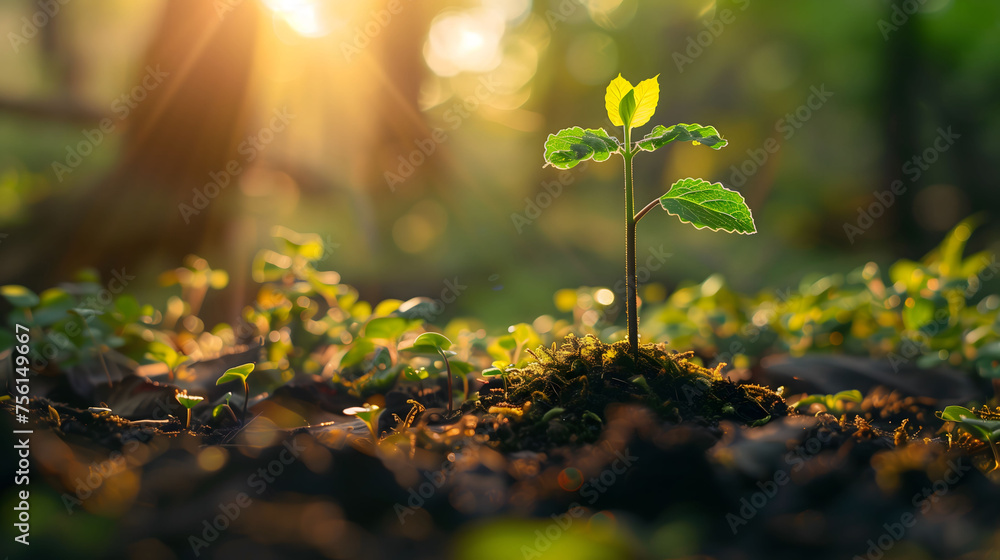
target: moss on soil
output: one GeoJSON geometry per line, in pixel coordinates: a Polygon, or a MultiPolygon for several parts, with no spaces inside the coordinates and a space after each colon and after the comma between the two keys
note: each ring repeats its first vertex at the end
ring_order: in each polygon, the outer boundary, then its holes
{"type": "Polygon", "coordinates": [[[669,353],[664,344],[641,344],[638,363],[632,358],[627,341],[606,344],[591,335],[581,338],[569,334],[560,346],[540,347],[531,353],[538,360],[521,368],[507,370],[505,378],[495,377],[480,391],[480,403],[487,412],[502,417],[495,436],[503,447],[536,448],[544,446],[595,441],[602,429],[606,407],[614,403],[639,403],[647,405],[664,419],[680,422],[694,422],[712,425],[725,418],[749,425],[766,423],[770,418],[789,414],[788,406],[778,394],[767,388],[755,385],[738,385],[722,377],[719,371],[705,368],[689,361],[690,354],[669,353]]]}

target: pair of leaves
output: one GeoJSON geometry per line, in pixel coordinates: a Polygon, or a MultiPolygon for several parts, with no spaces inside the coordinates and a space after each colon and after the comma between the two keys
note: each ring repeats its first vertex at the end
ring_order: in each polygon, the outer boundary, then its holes
{"type": "MultiPolygon", "coordinates": [[[[619,140],[602,129],[584,129],[580,127],[572,127],[549,135],[546,141],[544,157],[548,165],[561,169],[569,169],[585,161],[592,159],[597,162],[604,162],[614,154],[620,153],[623,146],[619,140]]],[[[718,150],[728,143],[713,126],[680,123],[669,127],[658,125],[641,140],[635,144],[640,150],[652,152],[675,141],[690,141],[718,150]]]]}

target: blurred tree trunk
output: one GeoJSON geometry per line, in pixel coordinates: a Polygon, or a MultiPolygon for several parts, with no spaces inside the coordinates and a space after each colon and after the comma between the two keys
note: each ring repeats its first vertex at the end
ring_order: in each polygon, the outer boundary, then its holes
{"type": "Polygon", "coordinates": [[[246,1],[228,11],[218,12],[219,3],[196,0],[171,0],[164,5],[161,22],[140,68],[120,99],[111,104],[114,134],[122,131],[121,155],[115,170],[92,186],[81,185],[72,195],[51,200],[36,207],[34,224],[50,222],[49,230],[11,236],[12,245],[28,241],[17,254],[20,280],[38,286],[65,280],[73,271],[86,266],[94,267],[104,277],[123,267],[132,275],[153,255],[176,266],[187,253],[199,251],[206,243],[220,242],[226,224],[225,201],[232,197],[236,178],[225,171],[228,163],[237,158],[237,147],[248,127],[249,87],[257,29],[258,3],[246,1]],[[192,204],[195,189],[202,191],[211,180],[210,173],[228,175],[228,184],[196,215],[182,216],[179,205],[192,204]]]}

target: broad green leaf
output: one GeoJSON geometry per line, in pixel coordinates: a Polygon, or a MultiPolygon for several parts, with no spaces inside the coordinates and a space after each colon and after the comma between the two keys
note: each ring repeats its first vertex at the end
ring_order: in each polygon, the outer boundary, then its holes
{"type": "Polygon", "coordinates": [[[625,125],[631,128],[631,123],[636,110],[635,90],[631,90],[621,100],[619,108],[619,114],[625,125]]]}
{"type": "Polygon", "coordinates": [[[742,196],[737,192],[726,189],[721,183],[710,183],[702,179],[688,178],[674,183],[669,191],[660,198],[661,206],[669,213],[676,216],[683,222],[690,223],[699,229],[707,227],[715,231],[722,230],[732,233],[751,234],[756,232],[751,213],[742,196]]]}
{"type": "Polygon", "coordinates": [[[357,338],[349,351],[341,358],[339,367],[343,369],[361,362],[367,354],[375,350],[375,344],[370,340],[366,338],[357,338]]]}
{"type": "Polygon", "coordinates": [[[501,376],[505,373],[500,369],[495,367],[491,367],[483,370],[481,373],[484,377],[490,377],[501,376]]]}
{"type": "Polygon", "coordinates": [[[217,385],[232,381],[238,381],[246,382],[247,378],[254,368],[254,363],[248,363],[228,369],[217,381],[217,385]]]}
{"type": "Polygon", "coordinates": [[[0,288],[0,294],[13,306],[19,308],[31,308],[38,304],[40,300],[38,296],[31,290],[23,286],[17,285],[5,285],[0,288]]]}
{"type": "Polygon", "coordinates": [[[636,106],[631,122],[631,128],[635,128],[647,124],[655,112],[658,102],[659,94],[658,75],[651,78],[640,82],[633,90],[635,98],[636,106]]]}
{"type": "Polygon", "coordinates": [[[609,136],[603,129],[584,129],[580,127],[572,127],[549,135],[545,143],[544,158],[547,164],[562,169],[569,169],[588,159],[592,159],[597,162],[606,161],[613,154],[618,152],[620,145],[617,139],[609,136]]]}
{"type": "Polygon", "coordinates": [[[616,126],[624,126],[620,113],[620,108],[621,102],[627,93],[633,90],[633,86],[619,74],[616,78],[612,80],[606,90],[606,94],[605,98],[607,111],[610,121],[616,126]]]}
{"type": "Polygon", "coordinates": [[[448,338],[441,334],[432,332],[427,332],[418,336],[414,341],[414,346],[432,346],[443,350],[447,350],[452,346],[452,342],[448,338]]]}
{"type": "Polygon", "coordinates": [[[727,145],[728,141],[722,138],[719,132],[713,126],[703,126],[699,124],[687,124],[681,123],[668,127],[659,124],[637,144],[640,149],[651,152],[672,142],[677,141],[685,142],[689,141],[698,143],[717,150],[727,145]]]}
{"type": "Polygon", "coordinates": [[[399,317],[381,317],[369,321],[365,327],[365,336],[369,338],[386,339],[395,341],[398,337],[404,333],[407,327],[407,320],[399,317]]]}

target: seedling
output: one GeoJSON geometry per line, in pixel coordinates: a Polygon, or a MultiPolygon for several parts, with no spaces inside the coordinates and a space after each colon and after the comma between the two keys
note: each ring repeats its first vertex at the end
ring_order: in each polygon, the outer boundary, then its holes
{"type": "Polygon", "coordinates": [[[848,390],[832,394],[823,395],[819,394],[810,395],[800,400],[791,407],[795,409],[808,406],[815,403],[823,405],[830,414],[837,415],[844,413],[846,410],[846,402],[860,403],[863,399],[861,392],[857,390],[848,390]]]}
{"type": "Polygon", "coordinates": [[[224,397],[225,402],[217,405],[213,410],[212,417],[217,418],[223,414],[223,411],[228,412],[229,416],[234,422],[238,422],[238,420],[230,405],[230,401],[233,393],[228,391],[224,397]]]}
{"type": "Polygon", "coordinates": [[[205,399],[204,397],[189,395],[186,391],[182,390],[175,395],[176,400],[187,409],[187,413],[185,429],[189,429],[191,424],[192,414],[191,409],[205,399]]]}
{"type": "Polygon", "coordinates": [[[245,393],[245,397],[242,412],[241,423],[246,423],[246,418],[247,406],[249,398],[249,389],[247,381],[249,374],[254,370],[254,363],[248,363],[228,369],[217,381],[217,385],[232,381],[238,380],[242,382],[245,393]]]}
{"type": "Polygon", "coordinates": [[[447,350],[452,346],[452,342],[442,334],[428,332],[420,335],[414,340],[413,346],[401,350],[422,354],[435,354],[440,355],[444,362],[448,377],[447,387],[448,399],[448,410],[449,414],[453,412],[453,392],[452,369],[447,357],[457,355],[454,351],[447,350]]]}
{"type": "Polygon", "coordinates": [[[376,405],[366,403],[364,407],[355,407],[347,408],[342,412],[346,415],[355,415],[365,423],[369,430],[374,443],[378,444],[378,420],[383,410],[376,405]]]}
{"type": "Polygon", "coordinates": [[[506,397],[507,389],[507,375],[506,368],[510,366],[509,362],[500,360],[492,362],[492,367],[483,370],[481,374],[485,377],[493,377],[500,376],[504,384],[504,391],[506,397]]]}
{"type": "Polygon", "coordinates": [[[633,191],[632,160],[641,151],[654,151],[674,141],[689,141],[716,149],[724,147],[727,143],[714,127],[695,124],[658,125],[640,141],[632,142],[632,129],[646,124],[655,112],[659,95],[657,77],[642,81],[635,87],[620,75],[608,85],[605,98],[608,116],[613,124],[623,128],[624,142],[600,129],[567,128],[549,135],[545,143],[545,163],[560,169],[569,169],[586,160],[605,161],[615,154],[622,155],[624,162],[626,229],[626,308],[628,327],[628,339],[634,359],[638,361],[638,330],[636,262],[636,223],[658,203],[664,210],[699,229],[705,228],[748,234],[756,233],[751,213],[742,196],[737,192],[727,189],[720,183],[711,183],[702,179],[688,178],[675,182],[667,192],[635,213],[633,191]]]}
{"type": "Polygon", "coordinates": [[[995,464],[993,470],[1000,468],[1000,451],[995,443],[1000,439],[1000,420],[985,420],[969,409],[959,406],[947,406],[945,410],[937,413],[938,417],[946,421],[955,422],[958,427],[968,433],[976,439],[989,445],[994,455],[995,464]]]}

